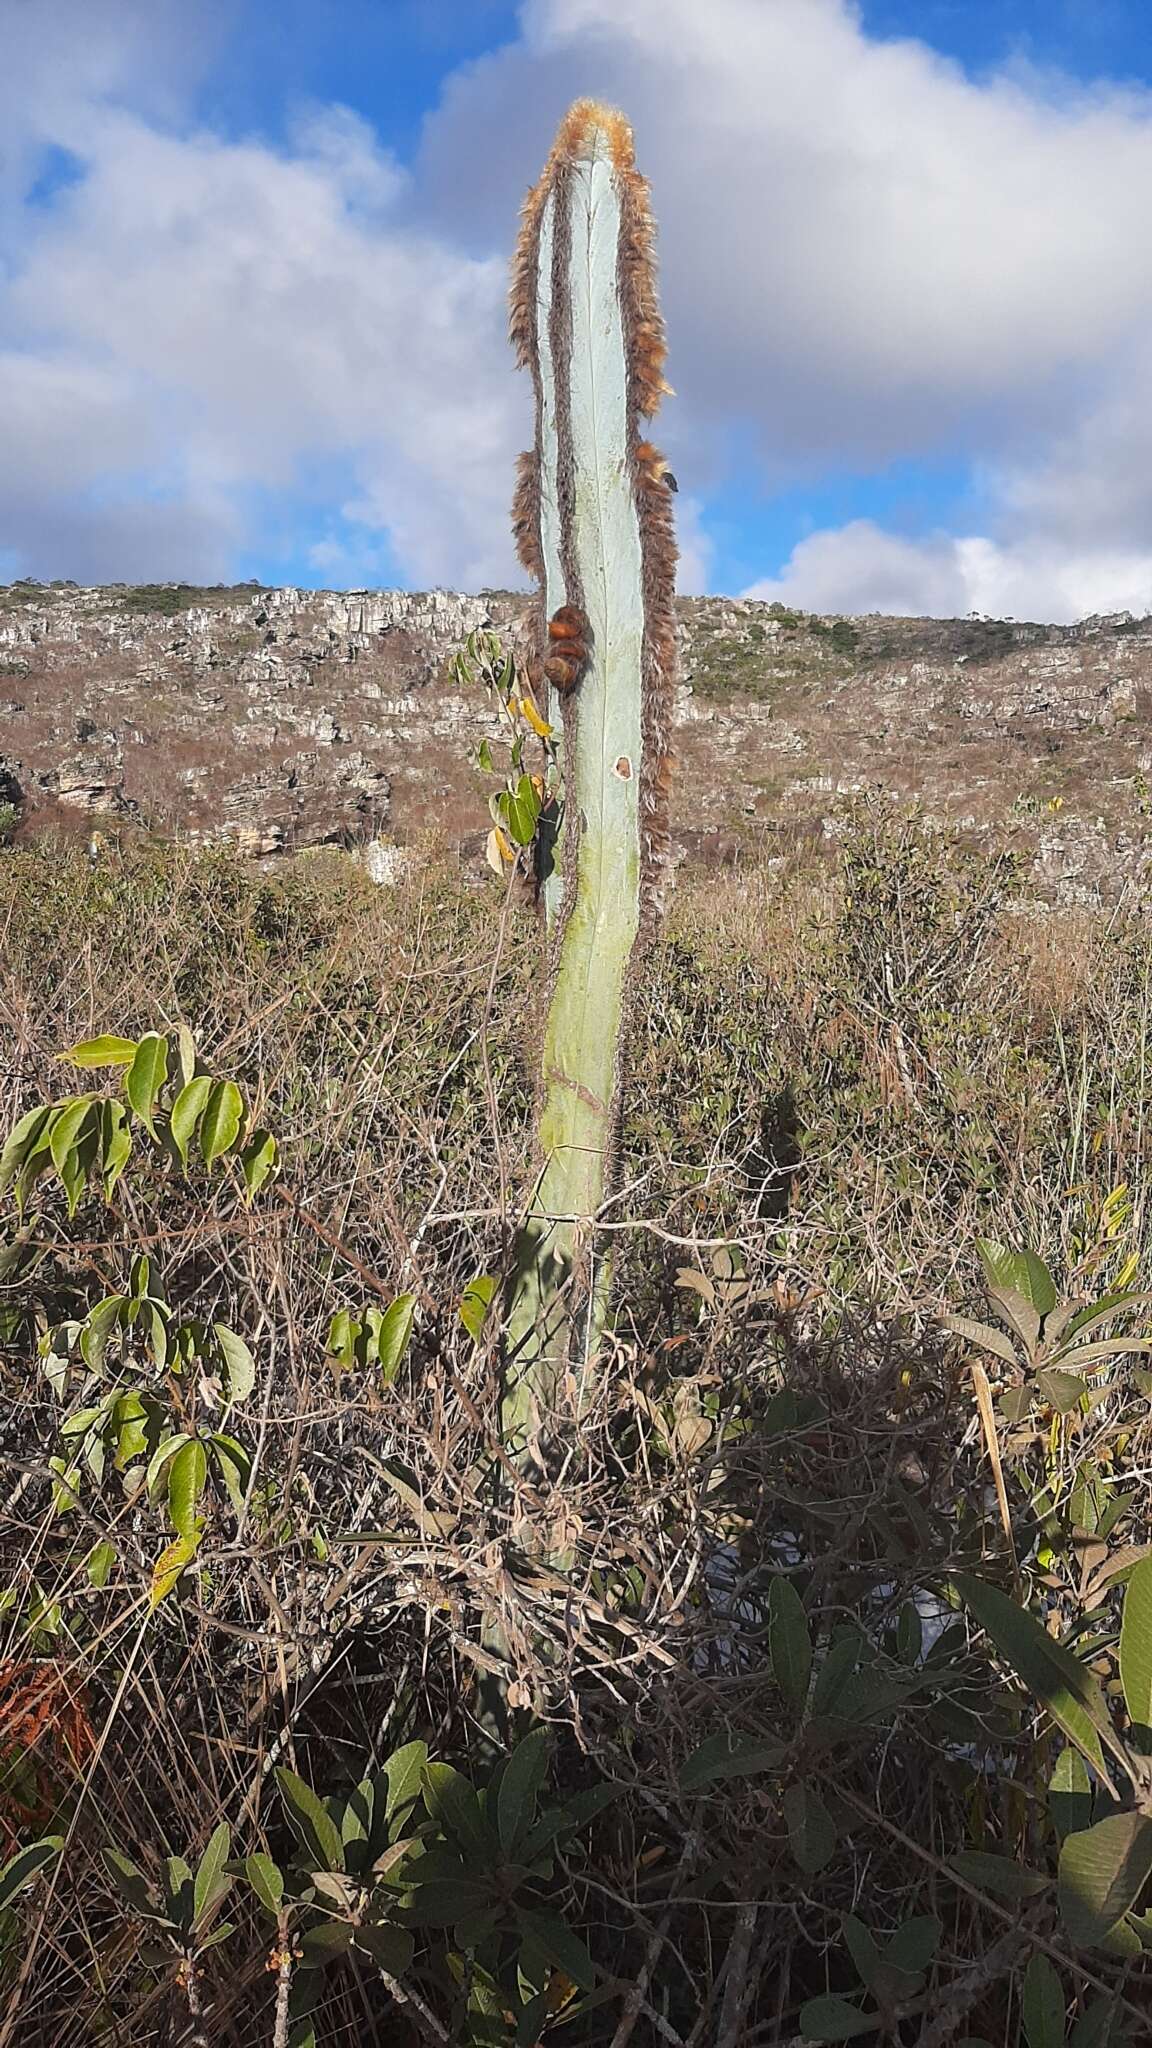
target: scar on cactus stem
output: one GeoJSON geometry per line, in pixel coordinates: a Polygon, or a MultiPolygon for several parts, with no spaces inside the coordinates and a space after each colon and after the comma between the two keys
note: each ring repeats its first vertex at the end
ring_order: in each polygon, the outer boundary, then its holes
{"type": "Polygon", "coordinates": [[[544,171],[525,204],[511,293],[511,335],[520,363],[532,373],[536,445],[519,461],[512,521],[521,560],[538,587],[534,653],[528,667],[534,689],[549,687],[545,715],[559,735],[561,804],[542,879],[551,957],[551,1000],[545,1035],[536,1136],[535,1189],[518,1237],[505,1323],[505,1442],[526,1466],[546,1467],[564,1425],[587,1401],[606,1316],[609,1269],[594,1227],[611,1192],[627,1021],[641,948],[661,911],[666,877],[669,738],[675,662],[673,488],[666,462],[642,429],[666,392],[664,328],[657,298],[648,185],[635,168],[631,129],[618,112],[581,100],[565,116],[544,171]]]}

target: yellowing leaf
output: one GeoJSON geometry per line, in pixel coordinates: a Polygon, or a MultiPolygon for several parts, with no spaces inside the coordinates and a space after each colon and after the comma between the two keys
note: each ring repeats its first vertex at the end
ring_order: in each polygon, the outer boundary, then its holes
{"type": "Polygon", "coordinates": [[[137,1042],[114,1034],[103,1035],[79,1042],[56,1057],[61,1060],[83,1068],[94,1068],[131,1065],[137,1050],[137,1042]]]}
{"type": "Polygon", "coordinates": [[[153,1567],[150,1586],[149,1607],[154,1610],[176,1585],[183,1572],[196,1555],[200,1540],[200,1531],[193,1535],[179,1537],[164,1550],[156,1560],[153,1567]]]}
{"type": "Polygon", "coordinates": [[[542,718],[531,696],[525,696],[521,701],[521,709],[524,716],[533,730],[540,738],[547,739],[552,735],[552,726],[542,718]]]}

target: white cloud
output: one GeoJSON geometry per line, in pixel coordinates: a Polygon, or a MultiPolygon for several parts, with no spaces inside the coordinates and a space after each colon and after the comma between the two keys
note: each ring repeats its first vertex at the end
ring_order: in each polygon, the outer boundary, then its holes
{"type": "Polygon", "coordinates": [[[887,532],[870,520],[858,520],[811,535],[797,545],[778,576],[757,580],[743,595],[824,612],[962,616],[974,611],[993,616],[1068,622],[1090,613],[1129,609],[1139,614],[1152,610],[1152,553],[1118,549],[1075,550],[1047,540],[1001,545],[985,537],[938,534],[915,540],[887,532]]]}
{"type": "Polygon", "coordinates": [[[860,521],[804,540],[768,587],[829,608],[1003,609],[1052,615],[1142,601],[1152,555],[1152,256],[1142,216],[1152,177],[1152,95],[1004,76],[975,82],[916,42],[872,42],[846,0],[525,0],[520,40],[451,79],[411,177],[346,110],[317,109],[281,149],[190,128],[185,85],[208,62],[215,11],[155,0],[0,0],[6,67],[0,100],[18,170],[0,198],[9,287],[0,306],[0,541],[39,573],[154,575],[183,547],[186,575],[218,574],[251,534],[254,503],[298,506],[317,565],[397,560],[411,581],[498,582],[513,574],[507,514],[512,458],[527,429],[528,392],[513,373],[503,331],[505,273],[517,202],[568,99],[588,89],[626,105],[656,194],[677,400],[660,424],[682,482],[683,587],[709,579],[706,498],[735,447],[768,485],[838,468],[962,454],[978,464],[984,495],[978,534],[905,538],[860,521]],[[46,208],[16,203],[43,143],[76,152],[83,176],[46,208]]]}

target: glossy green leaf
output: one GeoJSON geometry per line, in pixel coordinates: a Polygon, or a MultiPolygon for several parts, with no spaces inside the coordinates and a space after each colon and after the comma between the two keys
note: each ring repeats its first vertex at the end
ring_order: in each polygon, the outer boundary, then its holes
{"type": "Polygon", "coordinates": [[[1059,1900],[1062,1917],[1072,1939],[1086,1947],[1099,1944],[1135,1904],[1152,1871],[1152,1819],[1136,1812],[1121,1812],[1066,1837],[1059,1859],[1059,1900]]]}
{"type": "Polygon", "coordinates": [[[98,1112],[95,1098],[88,1096],[78,1098],[61,1107],[52,1117],[48,1134],[50,1155],[58,1173],[64,1178],[67,1160],[85,1129],[98,1123],[98,1112]]]}
{"type": "Polygon", "coordinates": [[[204,1491],[207,1475],[207,1457],[203,1442],[198,1438],[190,1438],[184,1442],[167,1464],[167,1506],[172,1523],[179,1536],[187,1538],[193,1534],[200,1499],[204,1491]]]}
{"type": "Polygon", "coordinates": [[[385,1384],[390,1384],[395,1377],[406,1355],[410,1340],[416,1303],[416,1295],[409,1293],[397,1297],[380,1319],[375,1331],[374,1346],[375,1357],[385,1384]]]}
{"type": "Polygon", "coordinates": [[[0,1194],[5,1193],[28,1158],[44,1137],[53,1112],[52,1105],[41,1105],[30,1110],[20,1118],[10,1133],[0,1154],[0,1194]]]}
{"type": "Polygon", "coordinates": [[[243,1098],[237,1085],[229,1080],[220,1080],[212,1085],[199,1127],[199,1141],[202,1158],[209,1168],[234,1145],[239,1134],[244,1112],[243,1098]]]}
{"type": "Polygon", "coordinates": [[[195,1077],[186,1083],[177,1096],[172,1106],[169,1128],[172,1142],[185,1169],[188,1165],[190,1150],[196,1130],[214,1085],[208,1075],[195,1077]]]}
{"type": "Polygon", "coordinates": [[[125,1092],[129,1103],[151,1134],[155,1137],[154,1110],[158,1095],[167,1078],[169,1050],[167,1038],[155,1033],[148,1033],[140,1040],[125,1079],[125,1092]]]}
{"type": "Polygon", "coordinates": [[[4,1911],[19,1894],[43,1871],[58,1860],[64,1845],[63,1836],[49,1835],[20,1849],[0,1869],[0,1911],[4,1911]]]}
{"type": "Polygon", "coordinates": [[[294,1830],[319,1867],[340,1872],[344,1867],[344,1852],[340,1831],[324,1804],[306,1782],[286,1767],[277,1767],[275,1774],[294,1830]]]}
{"type": "Polygon", "coordinates": [[[252,1133],[238,1155],[243,1175],[247,1201],[252,1202],[271,1176],[277,1171],[279,1163],[279,1149],[277,1139],[267,1130],[259,1129],[252,1133]]]}
{"type": "Polygon", "coordinates": [[[243,1867],[246,1879],[257,1898],[267,1911],[278,1916],[283,1900],[284,1886],[283,1874],[275,1862],[266,1854],[258,1852],[246,1857],[243,1867]]]}
{"type": "Polygon", "coordinates": [[[198,1925],[230,1888],[231,1879],[224,1870],[231,1853],[231,1830],[227,1821],[221,1821],[213,1832],[197,1867],[194,1884],[194,1924],[198,1925]]]}
{"type": "Polygon", "coordinates": [[[977,1247],[989,1286],[1013,1290],[1023,1296],[1042,1319],[1057,1305],[1058,1293],[1050,1272],[1038,1255],[1028,1250],[1013,1251],[994,1240],[978,1240],[977,1247]]]}
{"type": "Polygon", "coordinates": [[[390,1820],[408,1810],[416,1801],[422,1790],[424,1768],[428,1760],[427,1745],[421,1741],[413,1741],[396,1750],[388,1759],[384,1767],[387,1786],[386,1813],[390,1820]]]}

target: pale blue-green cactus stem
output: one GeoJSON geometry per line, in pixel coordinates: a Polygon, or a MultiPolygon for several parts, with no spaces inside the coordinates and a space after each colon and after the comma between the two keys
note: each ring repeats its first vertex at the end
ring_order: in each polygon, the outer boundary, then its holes
{"type": "MultiPolygon", "coordinates": [[[[621,196],[607,136],[595,127],[562,188],[570,214],[568,404],[575,489],[572,543],[590,632],[588,665],[578,686],[576,733],[564,760],[565,865],[575,852],[574,876],[557,878],[566,908],[546,1032],[539,1138],[542,1164],[530,1215],[521,1235],[507,1330],[510,1364],[503,1425],[513,1448],[527,1444],[553,1406],[562,1371],[572,1373],[577,1407],[602,1333],[608,1272],[598,1258],[594,1228],[608,1184],[628,972],[639,929],[641,873],[640,779],[644,621],[642,541],[630,462],[628,362],[618,263],[621,196]]],[[[566,602],[559,536],[556,367],[548,341],[556,196],[553,190],[542,223],[537,343],[542,382],[541,523],[547,611],[566,602]]]]}

